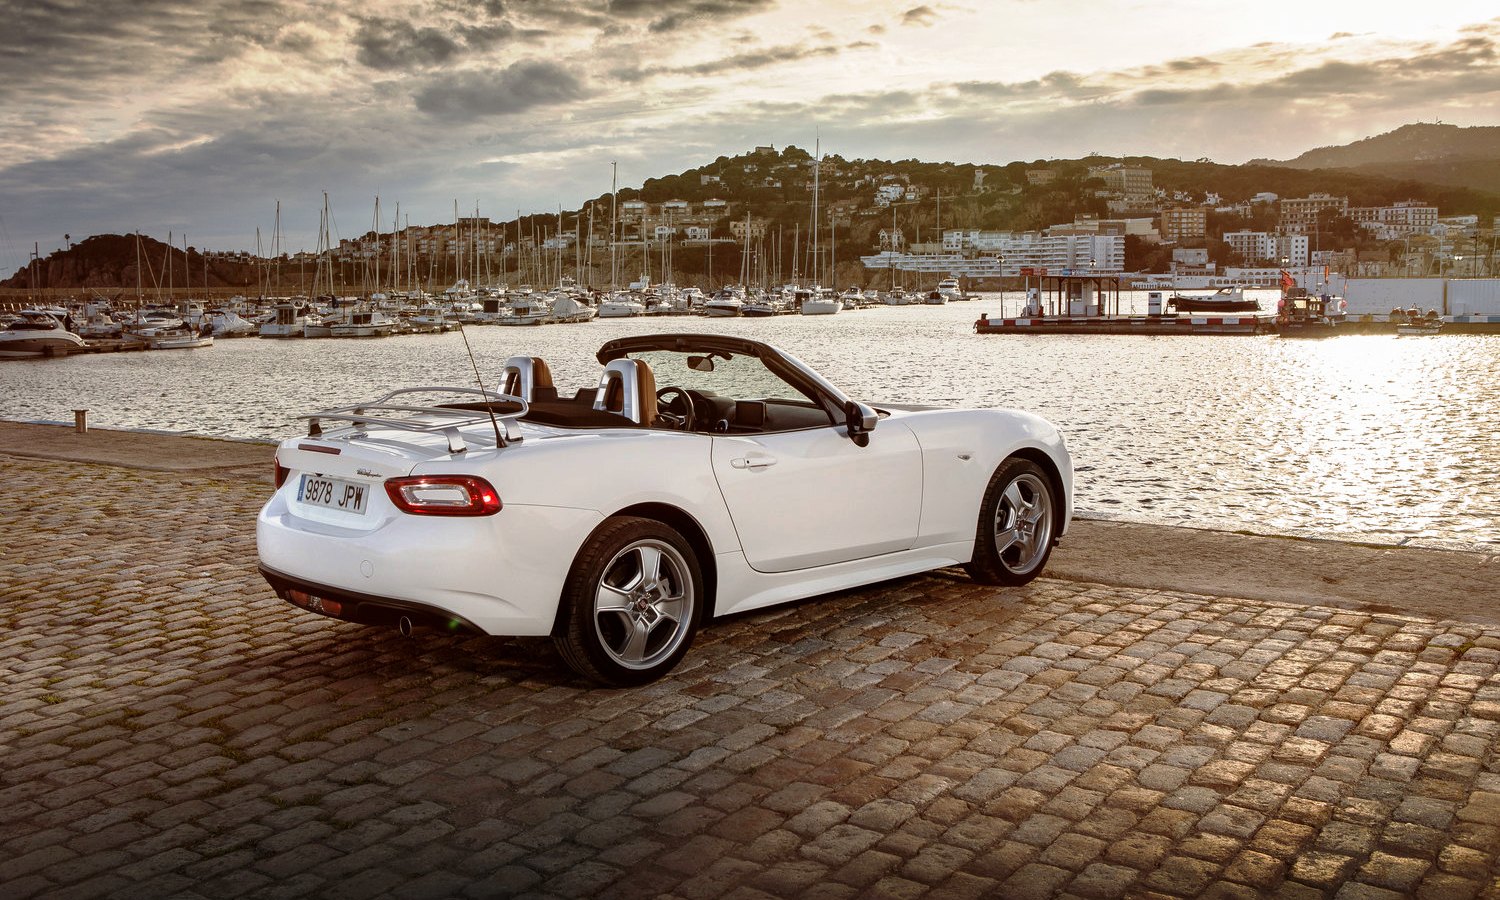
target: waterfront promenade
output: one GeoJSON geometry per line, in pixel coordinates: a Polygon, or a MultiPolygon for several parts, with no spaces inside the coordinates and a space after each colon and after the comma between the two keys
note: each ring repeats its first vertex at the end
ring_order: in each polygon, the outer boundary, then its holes
{"type": "Polygon", "coordinates": [[[1000,591],[945,570],[721,622],[704,629],[683,665],[664,681],[636,691],[594,690],[573,679],[545,640],[412,636],[314,617],[276,599],[254,571],[254,514],[270,489],[269,446],[0,423],[0,459],[9,493],[0,525],[0,894],[9,897],[245,896],[978,897],[1500,896],[1500,560],[1481,552],[1354,545],[1103,522],[1078,522],[1043,580],[1000,591]]]}

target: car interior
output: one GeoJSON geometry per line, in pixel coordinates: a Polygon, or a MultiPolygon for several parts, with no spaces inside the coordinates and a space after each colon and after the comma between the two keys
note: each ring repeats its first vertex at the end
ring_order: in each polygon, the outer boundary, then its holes
{"type": "MultiPolygon", "coordinates": [[[[529,409],[522,420],[562,428],[649,428],[720,434],[756,434],[829,426],[832,422],[826,411],[809,401],[778,398],[736,399],[702,388],[692,389],[676,385],[659,386],[654,372],[645,359],[617,358],[603,368],[597,386],[581,388],[570,397],[560,396],[546,361],[538,357],[512,357],[505,362],[499,392],[527,400],[529,409]]],[[[493,407],[497,413],[516,410],[513,404],[462,403],[449,405],[455,408],[482,410],[493,407]]],[[[711,371],[711,361],[701,371],[711,371]]]]}

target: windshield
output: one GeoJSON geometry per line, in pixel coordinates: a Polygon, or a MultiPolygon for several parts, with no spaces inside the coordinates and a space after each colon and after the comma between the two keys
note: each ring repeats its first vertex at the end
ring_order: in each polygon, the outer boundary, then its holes
{"type": "Polygon", "coordinates": [[[658,389],[678,387],[706,394],[738,400],[754,400],[777,401],[809,406],[817,405],[812,399],[772,372],[756,357],[745,355],[728,355],[722,352],[706,353],[687,353],[665,350],[652,350],[629,354],[631,358],[642,360],[651,368],[658,389]],[[712,360],[712,371],[704,371],[703,359],[712,360]],[[689,359],[700,361],[697,369],[689,367],[689,359]]]}

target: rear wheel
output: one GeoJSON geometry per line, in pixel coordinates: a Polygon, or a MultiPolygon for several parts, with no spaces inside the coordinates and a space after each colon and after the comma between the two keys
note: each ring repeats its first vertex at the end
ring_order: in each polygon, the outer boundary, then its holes
{"type": "Polygon", "coordinates": [[[1011,457],[994,473],[982,502],[977,530],[973,559],[965,568],[977,582],[998,585],[1021,585],[1033,580],[1044,568],[1051,551],[1059,522],[1059,503],[1047,474],[1033,461],[1011,457]]]}
{"type": "Polygon", "coordinates": [[[673,528],[652,519],[624,517],[606,521],[585,543],[566,582],[561,599],[563,617],[553,638],[564,660],[581,675],[615,687],[650,683],[672,669],[688,650],[701,618],[703,590],[700,566],[689,543],[673,528]]]}

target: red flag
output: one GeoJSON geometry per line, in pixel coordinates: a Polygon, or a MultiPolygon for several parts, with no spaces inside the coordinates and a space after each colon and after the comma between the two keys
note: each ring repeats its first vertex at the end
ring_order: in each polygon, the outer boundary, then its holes
{"type": "Polygon", "coordinates": [[[1280,271],[1280,283],[1283,290],[1288,290],[1296,286],[1295,280],[1289,272],[1284,269],[1280,271]]]}

